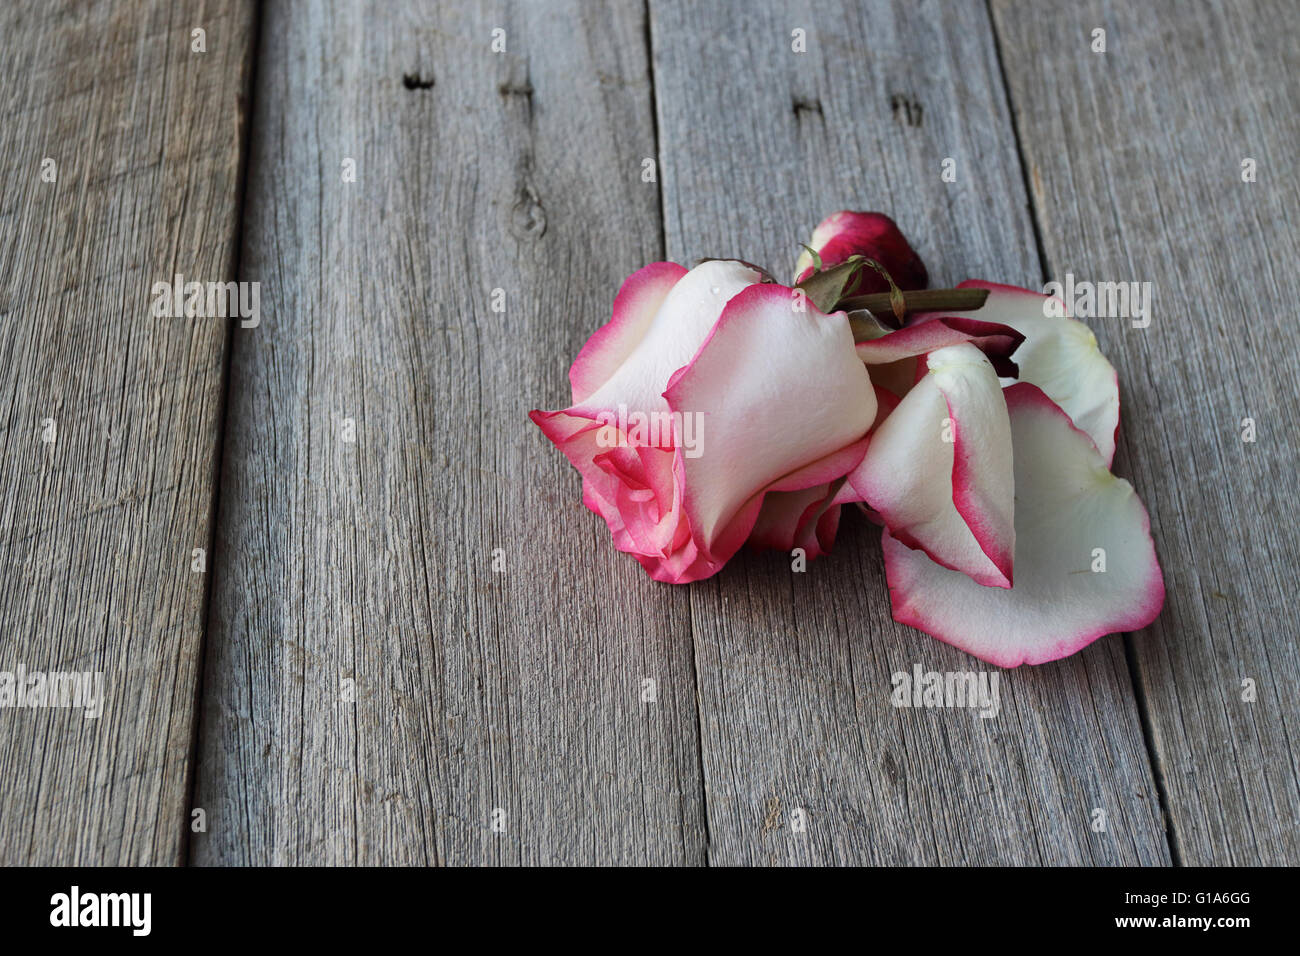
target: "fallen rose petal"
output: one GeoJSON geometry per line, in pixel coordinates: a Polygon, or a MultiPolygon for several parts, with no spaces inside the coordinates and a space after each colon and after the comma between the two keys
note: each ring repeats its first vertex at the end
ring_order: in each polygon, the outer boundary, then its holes
{"type": "Polygon", "coordinates": [[[887,579],[895,618],[987,661],[1003,667],[1043,663],[1073,654],[1101,636],[1144,628],[1158,615],[1164,599],[1164,583],[1150,535],[1149,516],[1129,482],[1111,475],[1091,439],[1071,424],[1069,417],[1036,386],[1019,382],[1004,391],[1009,410],[1015,466],[1016,578],[1012,589],[984,588],[965,575],[943,567],[884,532],[882,536],[887,579]]]}
{"type": "Polygon", "coordinates": [[[926,372],[873,434],[863,462],[848,476],[845,484],[881,518],[896,540],[924,550],[937,563],[965,574],[983,586],[1011,588],[1015,539],[1013,516],[1014,486],[1010,424],[1001,386],[990,362],[974,345],[963,343],[934,351],[925,358],[926,372]]]}
{"type": "Polygon", "coordinates": [[[969,318],[1004,324],[1022,333],[1026,340],[1012,355],[1018,367],[1018,380],[1038,386],[1069,415],[1074,424],[1092,438],[1107,465],[1113,460],[1120,407],[1117,375],[1114,368],[1101,352],[1094,334],[1085,324],[1065,316],[1065,306],[1060,300],[1025,289],[968,279],[957,288],[986,288],[991,292],[983,308],[966,314],[969,318]],[[1059,306],[1060,315],[1045,315],[1044,303],[1053,302],[1059,306]]]}

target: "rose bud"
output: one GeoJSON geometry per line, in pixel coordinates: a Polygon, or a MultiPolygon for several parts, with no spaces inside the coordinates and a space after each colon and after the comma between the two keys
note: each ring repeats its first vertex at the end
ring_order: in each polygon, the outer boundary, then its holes
{"type": "MultiPolygon", "coordinates": [[[[891,218],[881,213],[841,211],[828,216],[814,230],[808,246],[819,255],[823,269],[838,265],[854,255],[859,255],[876,261],[886,270],[901,290],[924,289],[929,282],[926,267],[891,218]]],[[[872,270],[862,270],[853,287],[844,291],[846,296],[888,292],[889,286],[885,278],[872,270]]],[[[795,283],[802,281],[818,267],[813,256],[806,248],[797,258],[795,266],[795,283]]]]}
{"type": "MultiPolygon", "coordinates": [[[[572,406],[559,412],[532,411],[529,416],[582,474],[584,503],[606,520],[618,549],[632,554],[657,581],[684,583],[714,575],[751,535],[768,493],[787,493],[822,487],[844,476],[862,461],[877,402],[866,367],[855,351],[852,331],[843,313],[825,315],[797,291],[762,281],[760,272],[740,262],[715,259],[688,271],[670,262],[650,265],[629,277],[617,296],[611,320],[588,340],[571,368],[572,406]]],[[[804,509],[767,524],[798,521],[804,509]]]]}

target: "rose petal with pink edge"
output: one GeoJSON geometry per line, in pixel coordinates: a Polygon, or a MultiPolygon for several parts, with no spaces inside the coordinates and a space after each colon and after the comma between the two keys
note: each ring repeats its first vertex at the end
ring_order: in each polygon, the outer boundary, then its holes
{"type": "Polygon", "coordinates": [[[1004,324],[958,316],[936,316],[926,313],[902,328],[876,339],[857,343],[856,348],[860,358],[869,365],[883,365],[922,355],[937,349],[968,342],[980,348],[990,359],[1000,374],[1015,375],[1015,366],[1007,359],[1023,342],[1024,336],[1015,329],[1004,324]]]}
{"type": "Polygon", "coordinates": [[[897,540],[921,549],[945,567],[958,570],[986,587],[1011,587],[1015,536],[1013,517],[1014,492],[1010,425],[1001,387],[991,362],[973,345],[964,343],[937,350],[926,357],[927,372],[872,435],[863,463],[846,480],[858,500],[865,501],[881,518],[897,540]]]}
{"type": "Polygon", "coordinates": [[[982,587],[963,574],[941,567],[921,552],[904,546],[886,530],[882,537],[894,619],[924,631],[979,658],[1002,667],[1044,663],[1073,654],[1105,634],[1139,630],[1154,621],[1164,602],[1164,583],[1151,538],[1148,514],[1130,483],[1111,474],[1092,440],[1037,386],[1019,382],[1004,391],[1010,415],[1015,468],[1016,581],[1011,590],[982,587]],[[1104,558],[1104,570],[1097,570],[1099,556],[1104,558]]]}
{"type": "Polygon", "coordinates": [[[1012,356],[1019,367],[1018,380],[1036,385],[1067,413],[1075,426],[1090,436],[1108,466],[1113,459],[1120,411],[1120,401],[1116,371],[1099,349],[1096,337],[1086,325],[1066,316],[1066,307],[1061,300],[1026,289],[975,280],[966,280],[958,288],[982,288],[990,290],[989,298],[981,309],[968,313],[973,319],[1005,324],[1022,333],[1026,339],[1012,356]],[[1053,303],[1060,315],[1045,314],[1045,303],[1053,303]]]}
{"type": "Polygon", "coordinates": [[[775,549],[789,552],[798,547],[803,548],[808,558],[820,557],[830,551],[838,524],[840,507],[831,505],[829,500],[832,484],[825,484],[791,492],[769,491],[764,496],[762,507],[748,539],[750,546],[758,550],[775,549]]]}
{"type": "Polygon", "coordinates": [[[789,289],[769,284],[752,286],[733,298],[691,364],[675,375],[664,395],[674,413],[699,415],[702,420],[702,455],[677,457],[679,486],[685,488],[684,507],[695,541],[706,542],[708,553],[725,561],[747,536],[759,511],[737,523],[752,498],[771,485],[789,491],[833,481],[854,465],[842,452],[865,436],[876,415],[876,397],[866,369],[854,353],[850,328],[843,313],[825,315],[789,289]],[[840,462],[836,467],[822,467],[824,459],[840,462]]]}
{"type": "Polygon", "coordinates": [[[615,299],[611,319],[589,338],[578,354],[569,372],[573,403],[577,404],[585,400],[611,377],[641,341],[670,291],[688,270],[673,262],[658,262],[646,266],[626,278],[615,299]]]}
{"type": "MultiPolygon", "coordinates": [[[[834,499],[843,484],[839,479],[858,465],[865,454],[869,439],[863,439],[779,480],[768,487],[759,516],[749,538],[749,544],[757,549],[774,548],[788,551],[796,547],[802,547],[810,559],[830,552],[839,523],[840,509],[834,499]],[[826,476],[826,481],[809,486],[808,482],[826,476]]],[[[878,406],[877,421],[882,417],[878,406]]]]}
{"type": "Polygon", "coordinates": [[[761,275],[753,268],[732,260],[715,260],[702,263],[679,278],[664,298],[654,318],[634,349],[601,386],[571,409],[594,419],[601,410],[617,410],[621,406],[644,413],[668,411],[663,392],[671,377],[689,363],[711,332],[727,304],[741,290],[760,280],[761,275]]]}

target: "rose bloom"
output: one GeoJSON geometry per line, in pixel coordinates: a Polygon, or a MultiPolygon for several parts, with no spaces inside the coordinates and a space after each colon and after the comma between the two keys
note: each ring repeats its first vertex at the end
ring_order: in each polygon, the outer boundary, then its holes
{"type": "MultiPolygon", "coordinates": [[[[571,368],[572,404],[562,411],[533,411],[530,416],[582,474],[584,503],[606,520],[617,548],[633,555],[656,580],[679,584],[714,575],[747,539],[761,516],[766,495],[824,488],[860,464],[877,408],[874,389],[843,312],[828,316],[790,288],[766,282],[757,270],[737,261],[706,261],[690,271],[672,263],[653,263],[630,276],[616,297],[612,318],[586,343],[571,368]]],[[[762,531],[767,540],[795,539],[805,509],[777,508],[764,513],[762,531]]]]}

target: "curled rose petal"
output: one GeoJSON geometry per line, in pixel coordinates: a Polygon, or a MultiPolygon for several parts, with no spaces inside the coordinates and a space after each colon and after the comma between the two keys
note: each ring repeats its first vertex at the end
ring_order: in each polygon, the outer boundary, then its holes
{"type": "Polygon", "coordinates": [[[1019,367],[1018,380],[1038,386],[1065,411],[1075,425],[1093,440],[1108,467],[1113,459],[1120,406],[1117,376],[1114,368],[1101,352],[1094,334],[1083,323],[1067,317],[1064,302],[1026,289],[969,279],[957,288],[981,288],[990,290],[989,298],[981,309],[965,314],[971,319],[1004,324],[1022,333],[1026,339],[1012,356],[1019,367]]]}
{"type": "MultiPolygon", "coordinates": [[[[758,271],[742,263],[730,260],[710,260],[683,274],[662,299],[652,320],[634,323],[644,331],[621,363],[584,398],[575,402],[575,406],[595,413],[625,406],[630,411],[649,413],[668,410],[662,393],[670,377],[689,362],[715,326],[724,308],[737,293],[762,279],[758,271]]],[[[592,337],[600,337],[620,319],[617,315],[592,337]]],[[[625,282],[625,288],[649,269],[656,268],[652,266],[641,270],[625,282]]],[[[584,370],[578,375],[585,387],[592,382],[584,370]]],[[[618,333],[610,333],[610,338],[623,339],[618,333]]]]}
{"type": "MultiPolygon", "coordinates": [[[[837,532],[843,504],[857,502],[857,497],[842,477],[796,491],[781,490],[788,483],[796,486],[803,483],[806,469],[783,479],[769,488],[748,543],[757,550],[772,549],[791,551],[797,547],[803,548],[807,557],[814,558],[829,553],[837,532]]],[[[872,426],[872,433],[897,405],[899,399],[888,390],[874,385],[877,404],[876,416],[872,426]]],[[[869,444],[869,437],[837,453],[844,456],[837,469],[847,474],[859,465],[869,444]]],[[[824,460],[813,467],[825,467],[828,460],[824,460]]]]}
{"type": "Polygon", "coordinates": [[[1140,629],[1155,619],[1164,601],[1164,584],[1151,538],[1147,512],[1130,484],[1112,475],[1091,439],[1071,424],[1069,417],[1036,386],[1021,382],[1006,389],[1015,464],[1016,580],[1012,589],[984,588],[965,575],[943,567],[884,532],[882,538],[894,618],[1003,668],[1042,663],[1073,654],[1103,635],[1140,629]]]}
{"type": "Polygon", "coordinates": [[[585,400],[611,377],[625,361],[644,337],[668,295],[688,270],[673,262],[657,262],[644,267],[626,279],[615,299],[611,320],[588,339],[576,358],[569,372],[573,403],[577,404],[585,400]]]}
{"type": "Polygon", "coordinates": [[[1009,358],[1024,341],[1024,334],[1005,324],[960,316],[923,316],[914,320],[902,328],[875,339],[857,343],[856,348],[860,358],[869,365],[881,365],[898,362],[953,345],[968,342],[978,347],[990,359],[999,375],[1014,375],[1017,370],[1009,358]]]}
{"type": "Polygon", "coordinates": [[[1010,425],[1001,387],[991,362],[973,345],[963,343],[934,351],[925,358],[926,372],[873,434],[863,462],[847,477],[847,486],[879,516],[896,540],[925,551],[937,564],[962,572],[983,586],[1011,588],[1015,537],[1013,514],[1014,487],[1010,425]]]}
{"type": "MultiPolygon", "coordinates": [[[[928,277],[925,266],[891,218],[879,212],[840,211],[827,217],[814,230],[808,246],[817,251],[825,268],[841,263],[855,254],[880,262],[902,291],[926,288],[928,277]]],[[[889,291],[889,286],[883,277],[871,270],[864,270],[852,287],[845,290],[845,295],[858,295],[889,291]]],[[[808,251],[804,249],[797,258],[795,268],[795,282],[803,281],[815,268],[814,260],[808,251]]]]}
{"type": "Polygon", "coordinates": [[[875,419],[876,400],[868,374],[852,349],[852,334],[842,313],[827,316],[786,288],[771,284],[752,286],[733,299],[694,361],[672,379],[664,395],[675,413],[701,415],[706,429],[705,451],[695,459],[681,454],[675,463],[680,484],[684,489],[684,511],[694,539],[718,565],[730,558],[749,535],[758,516],[764,490],[797,491],[834,481],[852,468],[861,454],[859,443],[875,419]]]}
{"type": "Polygon", "coordinates": [[[763,503],[748,540],[749,544],[757,550],[774,549],[788,552],[801,547],[808,558],[820,557],[830,552],[838,527],[842,507],[831,503],[832,484],[828,483],[796,491],[769,491],[764,497],[763,503]]]}

